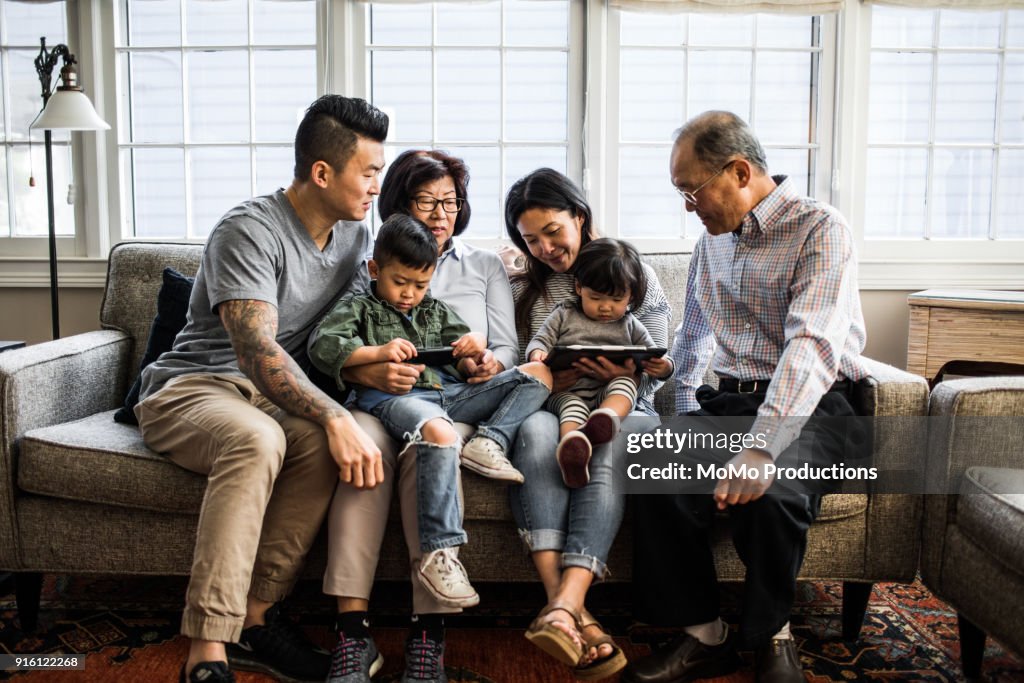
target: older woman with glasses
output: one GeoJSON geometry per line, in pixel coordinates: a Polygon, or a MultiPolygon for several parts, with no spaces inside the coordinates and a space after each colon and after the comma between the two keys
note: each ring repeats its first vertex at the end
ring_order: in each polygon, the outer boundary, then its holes
{"type": "MultiPolygon", "coordinates": [[[[444,614],[462,611],[442,604],[417,580],[421,558],[416,507],[416,458],[407,453],[398,459],[399,449],[375,417],[353,410],[354,417],[381,448],[385,472],[384,485],[363,491],[344,484],[338,487],[329,515],[328,561],[323,592],[337,597],[339,643],[334,650],[331,683],[363,683],[380,669],[380,657],[368,631],[368,601],[387,520],[394,481],[398,481],[403,530],[410,557],[414,614],[406,646],[406,674],[401,680],[447,682],[443,668],[444,614]]],[[[462,160],[437,150],[407,150],[391,163],[382,186],[377,208],[383,220],[395,213],[405,213],[423,222],[438,241],[438,261],[431,283],[431,295],[451,305],[472,330],[486,335],[489,347],[480,364],[470,368],[469,382],[480,382],[516,365],[519,355],[511,287],[501,260],[495,253],[468,245],[458,237],[468,226],[471,210],[467,195],[468,172],[462,160]]],[[[394,394],[408,393],[423,366],[399,363],[379,363],[343,370],[343,379],[394,394]]],[[[503,458],[493,458],[486,452],[463,452],[462,466],[491,478],[522,482],[522,475],[503,458]]]]}

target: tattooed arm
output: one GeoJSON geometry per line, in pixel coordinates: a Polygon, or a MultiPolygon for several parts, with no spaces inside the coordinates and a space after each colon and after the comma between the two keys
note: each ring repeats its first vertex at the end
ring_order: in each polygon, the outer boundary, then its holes
{"type": "Polygon", "coordinates": [[[229,335],[241,370],[268,399],[290,414],[319,423],[325,429],[331,454],[339,466],[341,480],[358,488],[373,488],[384,479],[380,450],[345,408],[330,398],[312,383],[294,360],[276,341],[278,325],[277,310],[272,304],[255,300],[229,300],[218,305],[218,314],[229,335]]]}

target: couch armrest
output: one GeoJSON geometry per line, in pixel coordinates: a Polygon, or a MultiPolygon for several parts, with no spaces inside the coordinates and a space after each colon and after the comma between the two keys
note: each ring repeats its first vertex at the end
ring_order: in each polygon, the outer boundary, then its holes
{"type": "MultiPolygon", "coordinates": [[[[932,393],[929,406],[930,424],[927,460],[929,487],[935,490],[959,491],[966,469],[978,466],[1024,469],[1024,376],[1002,376],[953,380],[939,383],[932,393]]],[[[922,573],[929,585],[941,593],[943,589],[941,577],[941,560],[948,526],[956,523],[958,495],[930,495],[926,497],[923,531],[925,541],[922,556],[922,573]]]]}
{"type": "Polygon", "coordinates": [[[129,362],[132,342],[129,336],[120,331],[104,330],[77,335],[0,354],[0,569],[15,569],[19,567],[20,550],[15,517],[15,491],[17,476],[18,441],[29,430],[70,421],[113,408],[122,403],[130,373],[129,362]]]}
{"type": "MultiPolygon", "coordinates": [[[[925,427],[929,392],[927,382],[921,377],[871,359],[863,358],[871,375],[858,384],[856,398],[861,414],[871,416],[873,433],[873,461],[877,467],[918,469],[924,455],[926,438],[925,427]]],[[[911,581],[916,573],[920,546],[920,524],[923,503],[921,494],[876,494],[868,497],[865,578],[904,581],[911,581]]]]}

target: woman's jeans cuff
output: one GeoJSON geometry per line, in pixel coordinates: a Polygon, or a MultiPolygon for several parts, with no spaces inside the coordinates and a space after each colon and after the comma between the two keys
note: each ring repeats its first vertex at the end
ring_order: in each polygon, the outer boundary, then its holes
{"type": "Polygon", "coordinates": [[[433,551],[465,545],[468,541],[468,537],[466,533],[462,533],[446,537],[435,539],[425,543],[421,543],[421,552],[425,554],[433,551]]]}
{"type": "Polygon", "coordinates": [[[592,573],[595,578],[595,582],[600,582],[607,578],[609,572],[606,564],[596,557],[579,553],[562,553],[561,566],[563,570],[570,567],[578,567],[586,569],[592,573]]]}

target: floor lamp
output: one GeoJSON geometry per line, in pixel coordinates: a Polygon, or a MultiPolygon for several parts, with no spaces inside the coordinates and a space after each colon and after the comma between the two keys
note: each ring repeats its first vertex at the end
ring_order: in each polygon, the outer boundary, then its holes
{"type": "Polygon", "coordinates": [[[111,127],[98,116],[91,102],[78,85],[75,57],[66,45],[59,44],[48,51],[46,47],[46,38],[41,38],[41,50],[33,62],[42,87],[43,110],[30,127],[44,130],[48,213],[48,228],[52,333],[54,339],[59,338],[59,314],[57,258],[53,178],[52,145],[51,134],[53,130],[106,130],[111,127]],[[51,91],[53,71],[57,63],[62,57],[64,62],[60,72],[61,84],[55,93],[51,91]]]}

